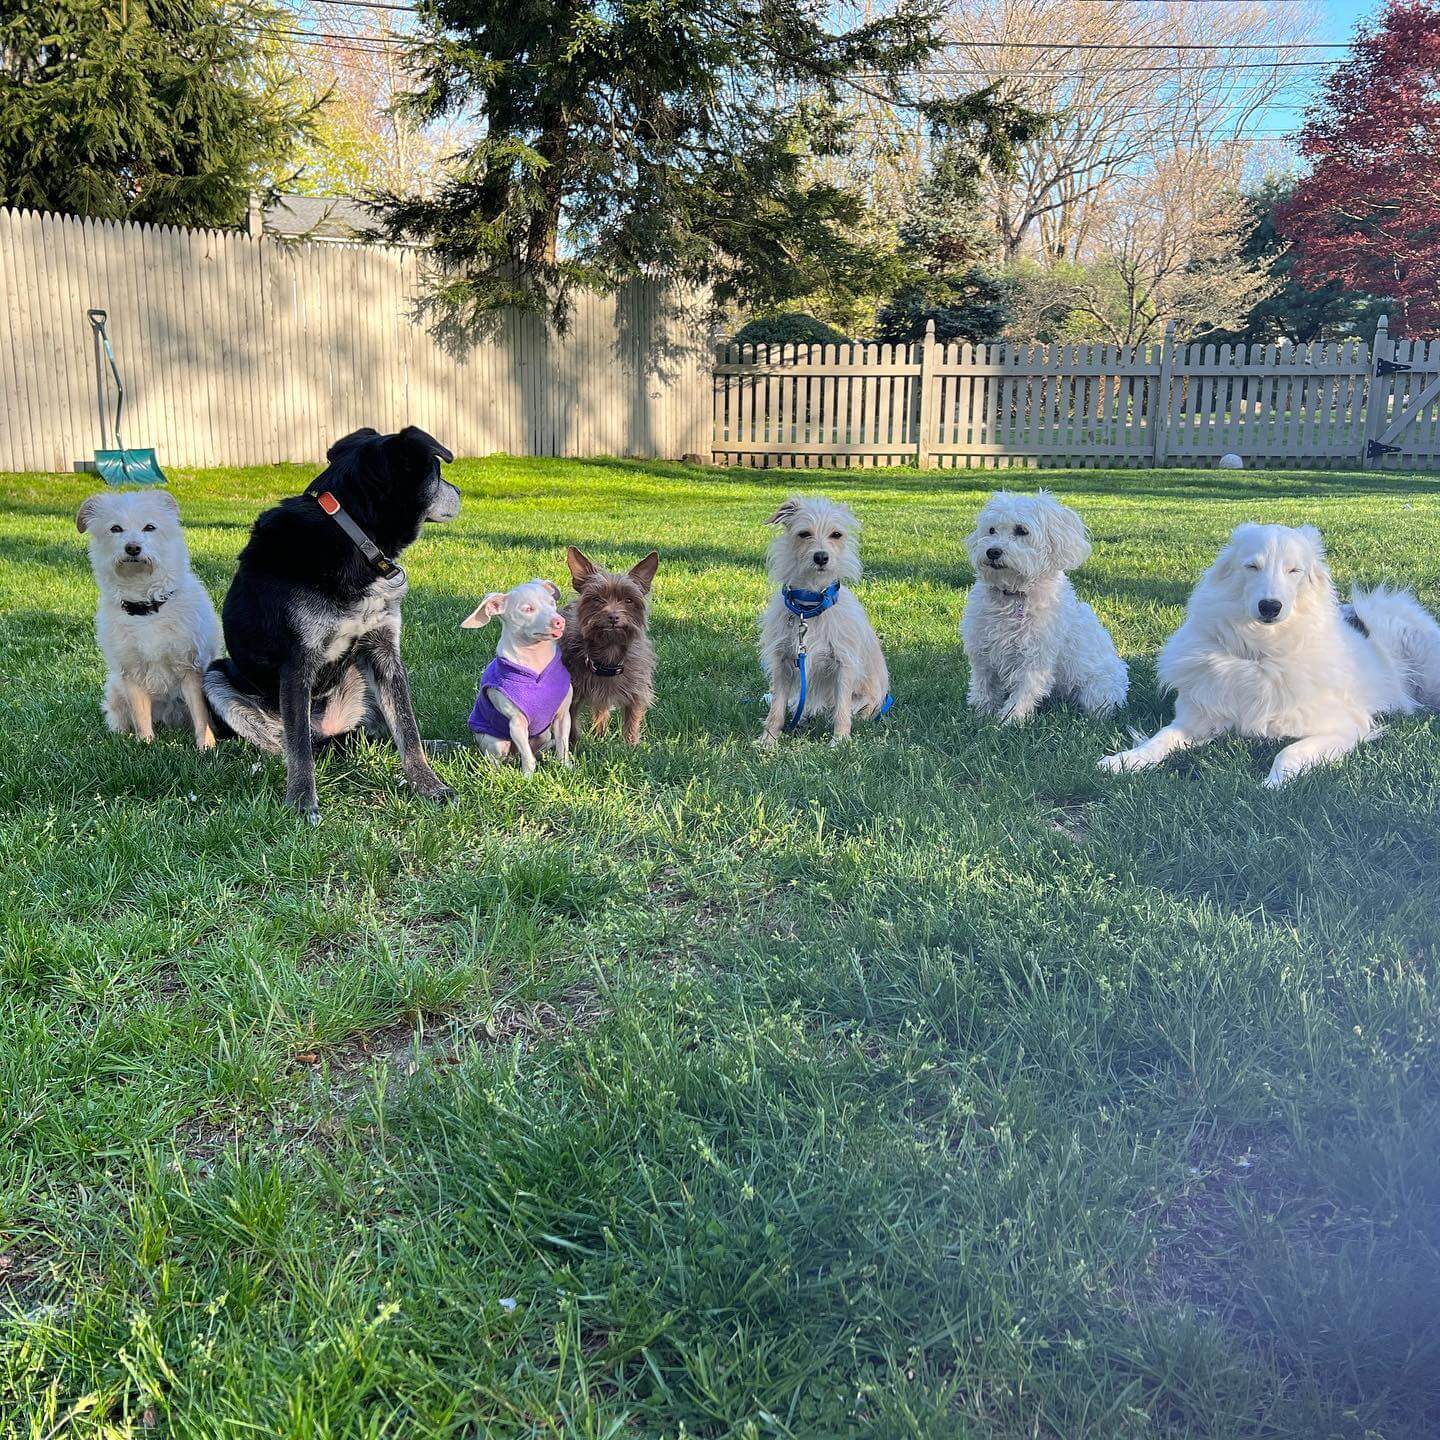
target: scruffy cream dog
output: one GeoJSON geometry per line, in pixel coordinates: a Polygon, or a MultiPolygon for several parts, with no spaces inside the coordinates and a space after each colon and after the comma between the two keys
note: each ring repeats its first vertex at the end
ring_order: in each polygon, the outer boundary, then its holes
{"type": "Polygon", "coordinates": [[[207,750],[215,744],[201,677],[219,650],[219,624],[207,591],[191,570],[175,497],[163,489],[95,494],[84,500],[77,514],[77,530],[87,535],[90,560],[100,593],[95,632],[108,669],[102,709],[109,729],[150,742],[155,724],[180,725],[188,712],[198,749],[207,750]]]}
{"type": "Polygon", "coordinates": [[[1246,523],[1238,526],[1190,596],[1185,621],[1162,649],[1157,668],[1161,686],[1176,692],[1175,719],[1154,735],[1100,761],[1101,769],[1114,772],[1149,768],[1179,750],[1200,745],[1226,732],[1262,739],[1292,738],[1275,756],[1265,783],[1273,789],[1314,766],[1333,762],[1380,732],[1379,716],[1411,712],[1421,705],[1440,710],[1440,626],[1407,591],[1354,588],[1348,606],[1338,601],[1319,532],[1314,528],[1246,523]]]}
{"type": "Polygon", "coordinates": [[[1125,703],[1129,677],[1110,636],[1088,605],[1079,599],[1065,573],[1086,561],[1091,549],[1081,517],[1042,490],[1032,496],[999,491],[985,504],[965,545],[976,574],[960,629],[970,667],[969,702],[975,709],[1010,723],[1024,722],[1049,695],[1070,699],[1086,711],[1100,715],[1125,703]]]}
{"type": "Polygon", "coordinates": [[[761,661],[771,686],[771,704],[758,744],[774,746],[796,708],[800,695],[799,644],[803,629],[806,652],[806,690],[804,717],[829,713],[833,718],[832,744],[848,739],[855,714],[869,719],[885,709],[889,689],[888,672],[881,646],[861,604],[846,584],[860,578],[859,521],[848,507],[824,497],[792,496],[766,522],[782,528],[767,552],[767,573],[777,589],[760,620],[761,661]]]}

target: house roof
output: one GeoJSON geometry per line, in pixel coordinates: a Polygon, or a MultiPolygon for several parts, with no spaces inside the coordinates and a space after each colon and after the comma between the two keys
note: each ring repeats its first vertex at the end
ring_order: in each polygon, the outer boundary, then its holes
{"type": "Polygon", "coordinates": [[[375,218],[356,200],[344,197],[280,194],[264,206],[263,227],[264,233],[292,237],[350,240],[373,238],[376,230],[375,218]]]}

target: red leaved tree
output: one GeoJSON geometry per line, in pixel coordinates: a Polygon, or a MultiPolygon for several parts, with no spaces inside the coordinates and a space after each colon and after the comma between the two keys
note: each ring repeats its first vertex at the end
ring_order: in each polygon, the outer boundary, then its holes
{"type": "Polygon", "coordinates": [[[1440,332],[1440,0],[1390,0],[1375,26],[1361,31],[1349,58],[1332,73],[1300,136],[1300,148],[1311,169],[1276,215],[1277,230],[1292,242],[1296,278],[1313,285],[1334,279],[1355,289],[1393,298],[1402,333],[1440,332]]]}

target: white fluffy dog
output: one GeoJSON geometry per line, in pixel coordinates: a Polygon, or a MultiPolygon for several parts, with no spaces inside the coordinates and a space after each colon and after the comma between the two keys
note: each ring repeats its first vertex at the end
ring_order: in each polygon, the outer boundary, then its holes
{"type": "Polygon", "coordinates": [[[77,529],[88,536],[89,557],[100,592],[95,631],[108,670],[102,708],[108,728],[150,742],[155,724],[183,724],[187,711],[199,750],[210,749],[214,742],[201,676],[219,650],[220,629],[209,595],[191,569],[176,501],[167,490],[154,490],[93,494],[82,503],[77,515],[77,529]]]}
{"type": "Polygon", "coordinates": [[[1377,716],[1440,705],[1440,628],[1407,591],[1354,589],[1348,608],[1338,603],[1318,530],[1248,523],[1240,525],[1192,592],[1185,621],[1161,651],[1157,672],[1162,685],[1177,692],[1175,720],[1148,739],[1099,763],[1110,772],[1151,767],[1176,750],[1201,744],[1227,731],[1257,738],[1294,738],[1276,756],[1265,783],[1275,788],[1314,765],[1335,761],[1375,734],[1377,716]]]}
{"type": "Polygon", "coordinates": [[[859,521],[848,507],[824,497],[791,496],[766,522],[782,528],[768,550],[767,571],[777,589],[760,620],[761,661],[771,686],[771,704],[758,744],[775,745],[800,697],[800,674],[797,657],[802,634],[806,649],[805,716],[827,713],[833,717],[833,744],[848,739],[855,714],[870,718],[884,710],[889,689],[888,672],[881,646],[861,604],[846,584],[860,578],[859,521]]]}
{"type": "Polygon", "coordinates": [[[1031,496],[1000,491],[988,500],[965,544],[976,575],[961,624],[961,636],[970,667],[969,702],[975,709],[1010,723],[1024,722],[1049,695],[1071,699],[1089,713],[1102,714],[1125,703],[1129,677],[1109,635],[1088,604],[1079,599],[1065,573],[1086,561],[1091,549],[1081,517],[1042,490],[1031,496]]]}

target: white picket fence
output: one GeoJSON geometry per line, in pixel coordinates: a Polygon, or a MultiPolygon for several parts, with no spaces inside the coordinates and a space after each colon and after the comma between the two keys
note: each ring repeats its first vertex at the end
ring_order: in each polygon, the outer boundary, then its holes
{"type": "Polygon", "coordinates": [[[1358,341],[1335,344],[1244,346],[1163,343],[1143,346],[1086,345],[938,344],[932,332],[918,345],[721,346],[714,366],[714,457],[723,463],[798,466],[864,466],[916,463],[923,468],[1008,465],[1121,466],[1208,465],[1233,452],[1254,466],[1429,466],[1440,460],[1440,342],[1392,342],[1383,319],[1373,345],[1358,341]]]}
{"type": "Polygon", "coordinates": [[[157,447],[162,464],[196,466],[320,460],[332,440],[364,424],[387,430],[418,423],[459,454],[676,456],[709,450],[709,337],[654,285],[636,284],[616,297],[581,295],[567,334],[558,338],[537,316],[506,315],[496,335],[456,358],[412,318],[420,278],[415,251],[364,245],[283,242],[229,232],[96,222],[0,209],[0,470],[68,470],[113,441],[98,416],[95,363],[87,309],[104,309],[126,387],[125,442],[157,447]]]}

